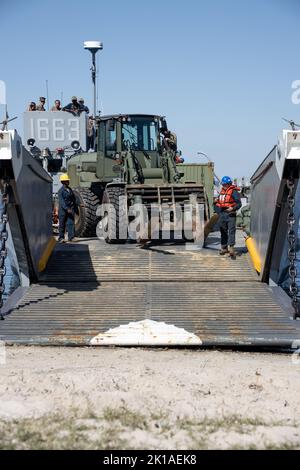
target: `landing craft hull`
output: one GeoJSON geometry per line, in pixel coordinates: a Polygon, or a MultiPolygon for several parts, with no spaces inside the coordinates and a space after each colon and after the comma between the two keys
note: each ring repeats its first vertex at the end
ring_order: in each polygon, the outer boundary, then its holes
{"type": "Polygon", "coordinates": [[[9,198],[8,211],[9,225],[11,238],[7,245],[13,253],[14,264],[18,266],[18,271],[21,285],[26,286],[38,277],[42,261],[52,241],[52,179],[40,165],[21,144],[21,140],[16,131],[8,131],[2,134],[6,137],[0,140],[0,176],[9,182],[9,198]]]}
{"type": "Polygon", "coordinates": [[[251,216],[250,233],[255,243],[261,266],[260,276],[263,281],[281,285],[287,282],[288,260],[288,243],[287,238],[288,226],[287,222],[289,209],[288,204],[288,196],[287,179],[292,177],[294,181],[294,194],[295,202],[294,211],[295,219],[294,230],[298,230],[300,210],[300,188],[299,184],[300,170],[300,132],[283,131],[283,136],[254,173],[251,180],[252,185],[251,198],[251,216]]]}

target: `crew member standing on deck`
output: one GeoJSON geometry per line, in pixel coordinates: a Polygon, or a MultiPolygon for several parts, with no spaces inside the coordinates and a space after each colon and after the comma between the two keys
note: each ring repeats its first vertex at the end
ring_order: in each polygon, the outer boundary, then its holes
{"type": "Polygon", "coordinates": [[[60,179],[62,186],[58,192],[59,208],[58,214],[59,216],[59,243],[65,243],[65,230],[67,230],[68,236],[68,241],[74,240],[75,232],[75,224],[74,220],[75,214],[78,214],[78,207],[75,196],[72,190],[69,185],[71,183],[67,174],[62,174],[60,179]]]}
{"type": "Polygon", "coordinates": [[[219,219],[221,236],[221,246],[220,255],[225,255],[227,252],[231,258],[235,260],[235,250],[234,250],[236,230],[236,213],[240,208],[242,206],[240,196],[237,186],[233,185],[231,178],[227,176],[224,176],[221,181],[222,187],[220,194],[214,201],[216,213],[220,215],[219,219]]]}
{"type": "Polygon", "coordinates": [[[62,111],[70,112],[71,113],[75,116],[79,116],[81,113],[85,111],[84,109],[78,101],[76,96],[74,96],[71,98],[71,102],[69,104],[62,108],[62,111]]]}
{"type": "Polygon", "coordinates": [[[87,114],[89,113],[89,108],[86,106],[85,105],[84,99],[82,98],[81,97],[78,101],[80,105],[87,114]]]}
{"type": "Polygon", "coordinates": [[[54,103],[54,106],[51,107],[51,111],[53,112],[57,112],[62,110],[61,105],[61,103],[59,99],[56,99],[54,103]]]}
{"type": "Polygon", "coordinates": [[[45,111],[45,107],[46,99],[45,97],[40,97],[39,100],[38,104],[36,106],[36,111],[45,111]]]}

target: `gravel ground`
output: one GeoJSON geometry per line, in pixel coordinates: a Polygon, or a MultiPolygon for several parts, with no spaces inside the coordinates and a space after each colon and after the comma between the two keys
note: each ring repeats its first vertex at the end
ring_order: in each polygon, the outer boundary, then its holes
{"type": "Polygon", "coordinates": [[[214,449],[267,448],[300,449],[300,359],[293,363],[291,354],[270,354],[194,350],[93,348],[62,348],[20,347],[14,346],[6,349],[6,364],[0,366],[0,449],[214,449]]]}

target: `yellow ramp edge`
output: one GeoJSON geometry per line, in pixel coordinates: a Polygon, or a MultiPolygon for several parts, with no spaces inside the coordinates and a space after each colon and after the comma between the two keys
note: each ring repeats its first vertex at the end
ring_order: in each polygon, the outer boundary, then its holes
{"type": "Polygon", "coordinates": [[[245,241],[246,245],[252,261],[253,265],[255,269],[258,273],[261,273],[261,260],[259,255],[257,249],[254,239],[252,237],[248,237],[245,241]]]}
{"type": "Polygon", "coordinates": [[[45,249],[43,254],[40,259],[38,263],[38,271],[40,272],[44,271],[46,267],[51,254],[56,244],[56,241],[54,237],[51,237],[45,249]]]}

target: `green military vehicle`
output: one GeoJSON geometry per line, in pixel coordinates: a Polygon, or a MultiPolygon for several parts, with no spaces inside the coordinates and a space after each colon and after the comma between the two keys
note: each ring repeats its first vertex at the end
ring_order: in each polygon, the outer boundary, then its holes
{"type": "MultiPolygon", "coordinates": [[[[153,206],[156,210],[161,220],[165,208],[179,207],[183,213],[187,206],[191,212],[193,241],[199,238],[199,232],[195,227],[194,220],[199,203],[204,209],[204,220],[210,217],[213,186],[213,168],[211,164],[205,165],[205,174],[202,181],[187,177],[184,173],[184,165],[176,165],[176,149],[172,148],[161,136],[162,129],[167,129],[167,123],[163,116],[136,114],[137,115],[116,115],[104,116],[97,119],[97,152],[77,154],[69,160],[67,170],[79,204],[79,213],[75,222],[76,236],[83,237],[95,236],[97,226],[101,227],[104,238],[108,243],[125,242],[129,236],[125,228],[132,217],[131,208],[138,204],[142,205],[150,221],[141,238],[146,239],[151,238],[149,227],[153,218],[153,206]]],[[[171,224],[174,223],[174,211],[171,215],[171,224]]]]}

